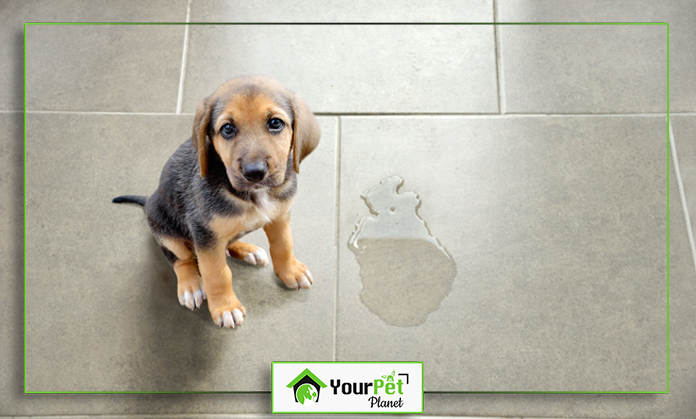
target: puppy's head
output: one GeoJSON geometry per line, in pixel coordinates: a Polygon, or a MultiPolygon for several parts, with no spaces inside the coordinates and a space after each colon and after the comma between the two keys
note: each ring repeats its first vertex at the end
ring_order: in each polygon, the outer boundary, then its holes
{"type": "Polygon", "coordinates": [[[277,187],[283,183],[291,152],[293,168],[298,174],[300,162],[316,148],[320,137],[320,130],[316,119],[301,98],[272,79],[260,76],[247,76],[233,79],[224,84],[198,105],[193,128],[193,143],[198,153],[201,175],[205,177],[208,170],[208,141],[224,163],[227,175],[234,188],[238,190],[247,190],[277,187]]]}

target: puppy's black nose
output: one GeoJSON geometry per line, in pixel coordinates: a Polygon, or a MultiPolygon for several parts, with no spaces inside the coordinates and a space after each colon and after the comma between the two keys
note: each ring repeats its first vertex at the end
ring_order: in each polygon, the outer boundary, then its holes
{"type": "Polygon", "coordinates": [[[265,162],[261,161],[257,161],[255,162],[247,163],[242,166],[242,173],[244,177],[248,180],[252,182],[258,182],[262,180],[268,172],[268,168],[265,162]]]}

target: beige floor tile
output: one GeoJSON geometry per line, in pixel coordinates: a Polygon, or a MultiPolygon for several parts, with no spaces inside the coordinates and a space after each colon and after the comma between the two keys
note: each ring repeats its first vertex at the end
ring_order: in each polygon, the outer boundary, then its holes
{"type": "MultiPolygon", "coordinates": [[[[5,0],[0,5],[0,40],[0,77],[0,110],[19,110],[23,108],[24,98],[23,86],[24,56],[24,22],[184,22],[186,18],[186,0],[155,0],[144,3],[137,0],[63,0],[59,1],[33,0],[5,0]]],[[[53,61],[45,61],[43,65],[49,69],[53,68],[53,61]]]]}
{"type": "MultiPolygon", "coordinates": [[[[647,0],[619,0],[608,3],[598,0],[569,0],[563,2],[563,8],[555,0],[536,0],[532,2],[524,0],[496,0],[498,22],[668,22],[670,30],[670,111],[675,112],[696,112],[696,80],[693,76],[693,69],[696,65],[696,33],[693,29],[696,18],[696,8],[692,0],[669,0],[658,2],[647,0]]],[[[613,41],[624,41],[622,51],[609,61],[625,60],[628,55],[635,53],[637,58],[644,57],[647,51],[652,48],[653,41],[642,36],[638,38],[617,38],[613,41]],[[633,51],[636,46],[638,50],[633,51]]],[[[653,84],[664,80],[664,76],[655,75],[657,81],[649,80],[641,92],[647,87],[651,90],[655,88],[653,84]]],[[[643,65],[636,65],[635,71],[650,71],[643,65]]],[[[636,103],[644,109],[646,104],[641,101],[636,103]]],[[[576,49],[574,53],[581,57],[580,51],[576,49]]]]}
{"type": "Polygon", "coordinates": [[[420,0],[410,2],[408,7],[402,7],[390,1],[370,1],[360,0],[349,3],[338,0],[319,1],[315,0],[301,0],[294,3],[294,7],[278,7],[277,3],[267,0],[251,4],[243,1],[207,0],[195,0],[192,9],[192,21],[197,22],[339,22],[493,22],[493,0],[436,0],[432,1],[420,0]],[[369,10],[369,14],[364,13],[369,10]]]}
{"type": "Polygon", "coordinates": [[[217,85],[234,76],[245,74],[264,74],[277,79],[303,96],[314,112],[368,113],[381,112],[444,112],[489,113],[498,111],[493,27],[489,25],[476,26],[458,25],[435,26],[315,25],[304,26],[292,25],[201,25],[191,27],[183,110],[193,112],[200,98],[209,94],[217,85]]]}
{"type": "Polygon", "coordinates": [[[30,25],[27,29],[26,60],[26,105],[28,110],[75,111],[176,112],[179,87],[185,25],[30,25]]]}
{"type": "MultiPolygon", "coordinates": [[[[138,208],[112,204],[110,199],[121,194],[148,194],[154,190],[163,163],[189,132],[192,116],[154,116],[29,114],[27,146],[27,388],[32,391],[257,391],[270,389],[269,367],[272,360],[330,360],[332,355],[335,266],[335,119],[321,118],[324,139],[315,153],[304,161],[298,195],[293,211],[295,254],[311,268],[316,284],[311,291],[292,292],[284,288],[270,267],[258,268],[231,261],[235,291],[248,310],[245,324],[236,331],[219,330],[211,320],[206,306],[193,313],[178,305],[175,277],[149,232],[143,212],[138,208]]],[[[264,234],[255,231],[247,240],[267,248],[264,234]]]]}
{"type": "Polygon", "coordinates": [[[3,355],[0,360],[0,414],[15,414],[16,410],[9,410],[10,400],[17,401],[17,392],[21,390],[23,357],[23,318],[22,314],[23,298],[23,286],[22,282],[23,272],[22,262],[23,258],[23,194],[22,143],[22,115],[18,113],[0,113],[0,197],[0,270],[0,301],[5,308],[0,313],[0,351],[3,355]]]}
{"type": "Polygon", "coordinates": [[[512,113],[667,113],[667,27],[662,25],[504,25],[498,28],[501,59],[501,94],[504,111],[512,113]]]}
{"type": "Polygon", "coordinates": [[[372,117],[346,117],[342,119],[337,360],[424,360],[426,391],[666,391],[667,332],[666,327],[666,207],[667,203],[666,120],[660,117],[511,118],[489,117],[388,118],[372,117]],[[411,247],[391,242],[417,243],[400,237],[405,229],[423,237],[422,227],[409,220],[417,203],[408,202],[407,191],[419,195],[418,214],[456,264],[456,279],[448,279],[440,266],[447,260],[432,250],[404,258],[403,254],[413,255],[411,247]],[[349,240],[359,221],[368,216],[381,226],[364,238],[388,238],[387,249],[375,248],[383,263],[372,262],[369,245],[358,258],[349,249],[349,240]],[[380,216],[371,215],[360,195],[393,174],[404,178],[399,200],[375,193],[366,195],[380,216]],[[439,298],[431,302],[431,292],[438,291],[439,298]]]}

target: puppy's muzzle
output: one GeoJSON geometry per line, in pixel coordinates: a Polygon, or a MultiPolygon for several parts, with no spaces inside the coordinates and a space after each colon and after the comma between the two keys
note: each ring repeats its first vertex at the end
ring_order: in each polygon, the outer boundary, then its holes
{"type": "Polygon", "coordinates": [[[246,163],[242,166],[242,173],[245,179],[251,182],[259,182],[264,179],[264,178],[268,172],[268,167],[266,163],[262,161],[254,161],[256,162],[246,163]]]}

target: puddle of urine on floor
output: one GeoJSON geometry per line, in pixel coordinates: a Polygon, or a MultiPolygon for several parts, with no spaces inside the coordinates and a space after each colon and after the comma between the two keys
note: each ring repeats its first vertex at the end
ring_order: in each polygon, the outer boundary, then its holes
{"type": "Polygon", "coordinates": [[[349,249],[356,255],[363,284],[361,300],[370,310],[388,324],[398,326],[416,326],[424,323],[430,313],[438,310],[443,299],[450,293],[452,282],[456,274],[456,266],[451,256],[435,237],[431,235],[424,221],[416,214],[421,202],[414,192],[398,192],[405,180],[397,176],[392,176],[381,181],[379,185],[367,191],[361,196],[374,217],[368,216],[359,221],[348,242],[349,249]]]}

